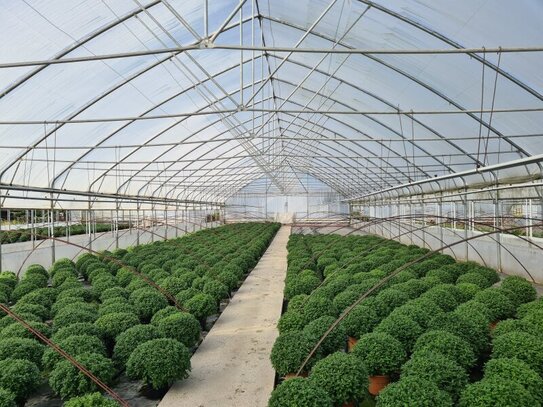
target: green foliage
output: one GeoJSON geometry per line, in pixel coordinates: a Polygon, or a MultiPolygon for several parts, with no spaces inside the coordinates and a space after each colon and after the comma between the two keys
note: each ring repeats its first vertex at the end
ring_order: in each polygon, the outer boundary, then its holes
{"type": "Polygon", "coordinates": [[[74,288],[65,290],[59,293],[60,294],[56,297],[57,302],[66,298],[70,297],[79,298],[85,301],[85,302],[89,302],[93,299],[91,290],[86,289],[82,287],[78,288],[74,288]]]}
{"type": "Polygon", "coordinates": [[[305,320],[304,316],[300,312],[292,311],[286,311],[280,318],[277,325],[278,330],[280,334],[289,331],[299,331],[303,329],[305,324],[305,320]]]}
{"type": "Polygon", "coordinates": [[[476,272],[469,272],[462,275],[457,279],[456,284],[467,283],[475,284],[476,285],[482,289],[490,287],[491,285],[486,277],[480,273],[476,272]]]}
{"type": "Polygon", "coordinates": [[[0,381],[2,388],[14,394],[17,400],[23,401],[27,399],[41,383],[42,379],[38,368],[35,363],[28,360],[18,359],[6,359],[0,361],[0,381]]]}
{"type": "Polygon", "coordinates": [[[473,299],[484,304],[489,308],[491,320],[495,321],[509,318],[515,315],[515,306],[505,294],[500,289],[494,288],[489,288],[478,292],[473,299]]]}
{"type": "Polygon", "coordinates": [[[96,392],[73,398],[64,403],[64,407],[118,407],[118,403],[101,395],[100,393],[96,392]]]}
{"type": "MultiPolygon", "coordinates": [[[[19,298],[18,303],[27,303],[36,304],[44,306],[48,308],[54,303],[58,293],[56,289],[52,288],[36,288],[19,298]]],[[[16,287],[12,296],[13,298],[15,295],[15,291],[17,291],[17,288],[26,283],[23,282],[16,287]]]]}
{"type": "Polygon", "coordinates": [[[401,377],[399,382],[390,384],[380,392],[377,398],[377,407],[397,407],[401,406],[410,407],[452,407],[453,403],[449,394],[442,390],[433,382],[414,376],[401,377]]]}
{"type": "Polygon", "coordinates": [[[536,398],[529,393],[522,385],[514,381],[503,378],[495,377],[491,379],[486,379],[469,385],[462,393],[458,406],[461,407],[487,407],[504,406],[527,407],[535,407],[540,405],[536,398]]]}
{"type": "Polygon", "coordinates": [[[461,366],[467,369],[471,368],[476,362],[476,355],[467,341],[449,332],[437,330],[433,330],[427,332],[419,337],[414,348],[414,356],[419,352],[429,351],[441,354],[453,360],[461,366]]]}
{"type": "Polygon", "coordinates": [[[0,406],[5,407],[17,407],[16,398],[15,394],[10,391],[0,387],[0,406]]]}
{"type": "MultiPolygon", "coordinates": [[[[296,373],[305,359],[309,354],[313,347],[312,340],[306,334],[301,331],[290,331],[279,335],[273,346],[270,357],[273,366],[279,375],[283,376],[292,373],[296,373]]],[[[303,368],[306,371],[311,368],[311,362],[303,368]]]]}
{"type": "MultiPolygon", "coordinates": [[[[336,318],[325,315],[310,322],[303,328],[303,332],[311,341],[314,346],[316,345],[321,338],[335,322],[336,318]]],[[[318,349],[321,354],[326,355],[342,349],[345,347],[346,339],[346,333],[345,329],[342,325],[338,325],[327,335],[318,349]]]]}
{"type": "Polygon", "coordinates": [[[131,313],[122,312],[118,313],[114,313],[105,315],[100,317],[95,321],[95,325],[101,330],[103,331],[105,336],[110,339],[115,339],[119,334],[123,332],[129,328],[139,324],[140,322],[136,314],[131,313]]]}
{"type": "Polygon", "coordinates": [[[493,316],[491,311],[487,305],[481,302],[474,300],[470,300],[466,302],[459,305],[454,311],[455,314],[460,315],[464,317],[473,321],[479,325],[485,325],[489,324],[494,321],[493,316]]]}
{"type": "Polygon", "coordinates": [[[410,352],[419,336],[424,332],[424,329],[412,319],[406,315],[398,314],[394,314],[386,318],[375,328],[375,332],[379,332],[389,334],[401,342],[407,352],[410,352]]]}
{"type": "Polygon", "coordinates": [[[364,363],[370,375],[390,375],[399,371],[401,366],[407,360],[407,354],[401,342],[388,334],[375,332],[367,334],[362,336],[352,350],[353,355],[360,358],[364,363]]]}
{"type": "Polygon", "coordinates": [[[376,297],[377,306],[375,310],[380,317],[383,318],[390,314],[394,309],[406,303],[409,299],[408,295],[400,291],[393,288],[389,288],[380,292],[376,297]]]}
{"type": "Polygon", "coordinates": [[[63,327],[56,331],[51,338],[53,342],[57,343],[69,337],[76,335],[84,335],[95,336],[99,338],[104,338],[104,332],[98,327],[95,324],[87,322],[78,322],[73,324],[63,327]]]}
{"type": "Polygon", "coordinates": [[[304,407],[333,407],[332,400],[325,390],[322,389],[310,380],[298,377],[283,381],[272,393],[268,403],[268,407],[285,407],[289,406],[304,407]]]}
{"type": "Polygon", "coordinates": [[[137,325],[130,328],[118,335],[113,352],[114,358],[121,366],[124,366],[128,360],[132,352],[142,343],[149,341],[149,340],[161,338],[162,335],[157,327],[149,324],[137,325]]]}
{"type": "MultiPolygon", "coordinates": [[[[97,385],[81,372],[67,360],[61,360],[51,372],[49,378],[49,384],[54,393],[65,399],[79,396],[98,390],[97,385]]],[[[103,382],[108,385],[112,383],[116,373],[113,363],[111,360],[97,353],[86,353],[75,357],[78,362],[103,382]]]]}
{"type": "Polygon", "coordinates": [[[488,348],[489,342],[489,329],[488,325],[481,325],[469,318],[457,313],[453,312],[439,315],[432,319],[428,327],[431,330],[443,330],[459,336],[468,342],[472,347],[476,354],[477,354],[488,348]]]}
{"type": "Polygon", "coordinates": [[[302,313],[306,302],[309,297],[309,296],[305,294],[301,294],[291,298],[288,302],[288,303],[287,311],[292,311],[300,313],[302,313]]]}
{"type": "Polygon", "coordinates": [[[136,307],[131,304],[119,302],[114,302],[104,305],[100,306],[98,311],[98,315],[101,316],[113,313],[123,312],[127,312],[137,314],[136,307]]]}
{"type": "MultiPolygon", "coordinates": [[[[11,324],[3,329],[0,333],[0,339],[11,338],[26,338],[33,339],[35,338],[34,334],[28,331],[26,327],[17,322],[11,324]]],[[[26,321],[30,326],[44,335],[48,337],[51,335],[51,328],[44,323],[35,321],[26,321]]]]}
{"type": "Polygon", "coordinates": [[[177,340],[189,348],[191,348],[197,343],[200,338],[200,325],[197,319],[192,314],[178,311],[174,314],[160,320],[157,324],[159,330],[163,337],[177,340]]]}
{"type": "Polygon", "coordinates": [[[200,321],[202,321],[209,316],[214,314],[218,311],[216,302],[213,297],[208,294],[202,293],[194,296],[184,304],[185,308],[200,321]]]}
{"type": "Polygon", "coordinates": [[[321,281],[317,276],[313,275],[311,276],[305,276],[301,277],[297,276],[287,280],[284,293],[286,299],[289,300],[297,295],[304,294],[310,294],[314,290],[320,285],[321,281]]]}
{"type": "Polygon", "coordinates": [[[50,315],[49,309],[43,306],[38,304],[26,303],[17,303],[12,309],[15,313],[20,314],[26,314],[30,313],[35,315],[39,317],[43,321],[49,319],[50,315]]]}
{"type": "Polygon", "coordinates": [[[543,309],[543,298],[540,298],[536,300],[525,304],[520,305],[517,310],[517,316],[518,318],[522,318],[531,313],[535,311],[543,309]]]}
{"type": "Polygon", "coordinates": [[[348,336],[359,338],[363,335],[372,331],[379,323],[380,319],[374,309],[363,302],[352,309],[350,313],[343,319],[342,324],[345,328],[348,336]]]}
{"type": "Polygon", "coordinates": [[[434,383],[441,389],[448,392],[455,401],[468,382],[468,375],[461,366],[451,359],[438,353],[426,351],[422,352],[413,355],[411,359],[402,367],[402,377],[415,377],[419,379],[430,381],[434,383]]]}
{"type": "Polygon", "coordinates": [[[127,299],[129,294],[128,293],[124,288],[116,286],[117,287],[111,287],[107,289],[104,290],[99,297],[101,302],[103,302],[109,299],[114,298],[120,297],[125,298],[127,299]]]}
{"type": "Polygon", "coordinates": [[[221,299],[228,298],[230,293],[228,287],[224,284],[217,280],[207,280],[202,289],[203,293],[211,295],[218,303],[221,299]]]}
{"type": "Polygon", "coordinates": [[[525,362],[533,369],[537,371],[540,375],[543,374],[543,341],[539,337],[523,332],[510,332],[499,336],[494,339],[492,357],[495,358],[516,358],[525,362]]]}
{"type": "Polygon", "coordinates": [[[456,288],[458,289],[461,294],[461,302],[465,302],[470,300],[474,298],[474,297],[481,289],[482,288],[477,285],[472,283],[467,282],[463,283],[456,284],[456,288]]]}
{"type": "Polygon", "coordinates": [[[162,293],[153,288],[139,288],[130,294],[129,300],[135,307],[140,318],[145,321],[149,321],[154,314],[161,309],[168,306],[168,302],[162,293]]]}
{"type": "Polygon", "coordinates": [[[154,314],[152,318],[151,319],[151,323],[156,325],[163,319],[180,312],[181,311],[177,308],[173,306],[168,306],[164,308],[163,308],[154,314]]]}
{"type": "Polygon", "coordinates": [[[528,303],[536,299],[536,291],[532,284],[523,278],[516,276],[507,276],[502,282],[500,287],[513,293],[514,302],[518,307],[518,305],[528,303]]]}
{"type": "Polygon", "coordinates": [[[311,371],[309,380],[313,382],[317,386],[325,390],[330,396],[334,404],[339,404],[352,401],[362,401],[365,397],[367,393],[368,381],[368,373],[362,361],[358,358],[352,355],[340,352],[337,352],[317,362],[311,371]]]}
{"type": "Polygon", "coordinates": [[[133,351],[128,360],[126,373],[129,377],[142,380],[154,389],[161,389],[171,385],[175,380],[184,379],[188,376],[191,367],[190,362],[190,352],[183,344],[175,340],[163,338],[165,339],[158,339],[150,340],[141,344],[133,351]]]}
{"type": "Polygon", "coordinates": [[[484,366],[485,379],[490,379],[494,378],[511,380],[520,384],[533,396],[540,402],[543,401],[543,380],[539,374],[531,368],[527,363],[515,358],[498,358],[489,360],[484,366]]]}
{"type": "MultiPolygon", "coordinates": [[[[67,353],[72,356],[76,356],[88,353],[94,353],[106,356],[106,349],[104,345],[98,337],[87,335],[74,335],[58,341],[56,344],[67,353]]],[[[45,369],[50,370],[54,368],[56,364],[65,359],[52,348],[47,348],[43,354],[42,364],[45,369]]]]}
{"type": "Polygon", "coordinates": [[[66,306],[60,311],[56,314],[53,320],[53,324],[56,330],[63,327],[79,322],[83,322],[92,323],[98,318],[98,313],[95,307],[90,304],[86,303],[76,304],[71,304],[66,306]]]}
{"type": "Polygon", "coordinates": [[[10,359],[21,359],[30,361],[40,367],[41,360],[44,350],[44,346],[34,339],[22,338],[9,338],[0,340],[0,360],[10,359]]]}
{"type": "Polygon", "coordinates": [[[10,271],[3,271],[1,272],[0,273],[0,282],[1,284],[5,284],[14,289],[18,281],[16,274],[10,271]]]}
{"type": "Polygon", "coordinates": [[[458,300],[449,289],[441,286],[435,286],[430,289],[421,296],[423,298],[427,298],[431,300],[439,306],[442,310],[446,312],[451,311],[458,305],[458,300]]]}
{"type": "Polygon", "coordinates": [[[332,300],[324,295],[315,294],[310,296],[305,305],[303,313],[307,324],[308,323],[320,317],[325,315],[330,316],[337,317],[338,311],[335,307],[332,300]]]}

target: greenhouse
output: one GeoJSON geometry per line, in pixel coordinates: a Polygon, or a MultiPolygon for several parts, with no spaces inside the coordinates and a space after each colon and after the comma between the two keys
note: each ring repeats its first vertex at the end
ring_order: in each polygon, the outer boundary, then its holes
{"type": "Polygon", "coordinates": [[[179,407],[507,407],[543,407],[543,5],[542,1],[318,0],[7,0],[0,2],[0,368],[0,407],[179,407]]]}

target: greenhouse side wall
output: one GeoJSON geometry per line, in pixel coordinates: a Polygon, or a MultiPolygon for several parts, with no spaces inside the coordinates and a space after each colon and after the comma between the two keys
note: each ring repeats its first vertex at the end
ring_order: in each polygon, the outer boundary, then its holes
{"type": "Polygon", "coordinates": [[[350,225],[356,230],[355,234],[374,234],[399,241],[405,244],[412,244],[438,251],[443,246],[455,244],[451,247],[443,250],[443,252],[463,261],[473,261],[496,269],[510,275],[518,275],[538,283],[543,283],[543,249],[543,239],[535,237],[525,238],[503,233],[486,236],[484,232],[427,225],[422,229],[420,225],[403,222],[384,220],[378,223],[373,223],[353,220],[350,225]],[[470,239],[467,242],[456,243],[466,238],[470,239]]]}
{"type": "MultiPolygon", "coordinates": [[[[127,248],[138,244],[143,244],[181,236],[201,229],[219,226],[221,222],[197,222],[186,223],[182,222],[165,226],[156,226],[143,229],[134,229],[134,228],[119,230],[118,239],[113,232],[96,233],[91,239],[93,243],[89,244],[89,234],[68,237],[70,244],[58,241],[54,242],[54,255],[56,260],[66,257],[73,259],[87,251],[79,246],[90,247],[93,251],[112,250],[119,248],[127,248]]],[[[21,275],[29,264],[40,264],[47,268],[53,263],[53,240],[39,240],[35,242],[29,241],[2,245],[1,260],[2,270],[8,270],[16,272],[20,269],[21,275]]],[[[59,239],[65,241],[65,237],[59,239]]]]}

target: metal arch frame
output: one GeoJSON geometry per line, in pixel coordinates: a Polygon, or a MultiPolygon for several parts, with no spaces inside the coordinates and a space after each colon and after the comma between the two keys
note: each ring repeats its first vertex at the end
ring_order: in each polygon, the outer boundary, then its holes
{"type": "MultiPolygon", "coordinates": [[[[183,52],[182,50],[176,54],[170,55],[143,67],[141,70],[135,72],[135,73],[119,82],[86,103],[75,112],[67,116],[71,119],[77,116],[103,99],[117,90],[129,84],[133,80],[157,67],[161,66],[165,62],[169,61],[172,57],[183,52]]],[[[30,146],[22,153],[20,154],[0,172],[0,181],[1,181],[6,172],[12,167],[23,157],[31,152],[33,148],[41,143],[56,132],[56,131],[67,123],[62,123],[57,125],[43,136],[41,136],[30,146]]],[[[237,24],[225,28],[228,30],[235,28],[237,24]]],[[[29,79],[42,70],[38,69],[29,79]]],[[[99,35],[98,34],[85,42],[87,42],[99,35]]],[[[76,45],[70,52],[78,48],[76,45]]],[[[198,85],[187,88],[188,89],[194,88],[198,85]]],[[[234,69],[238,66],[236,65],[231,69],[234,69]]],[[[160,0],[156,3],[156,4],[160,3],[160,0]]],[[[133,12],[131,16],[135,15],[133,12]]],[[[125,21],[124,19],[121,23],[125,21]]]]}
{"type": "MultiPolygon", "coordinates": [[[[176,57],[174,57],[183,69],[181,69],[174,64],[177,69],[191,81],[195,84],[200,84],[195,89],[210,105],[213,110],[216,103],[222,106],[222,98],[218,99],[212,90],[208,89],[207,85],[196,76],[188,66],[176,57]]],[[[256,164],[260,166],[262,171],[268,175],[281,190],[283,187],[280,181],[276,179],[267,162],[261,160],[259,156],[253,153],[256,149],[250,140],[240,140],[239,143],[245,151],[254,155],[253,159],[256,164]]],[[[216,79],[215,75],[211,75],[189,52],[186,57],[229,99],[236,105],[236,102],[216,79]]],[[[240,9],[240,18],[239,22],[240,34],[240,42],[244,36],[241,34],[244,23],[241,10],[246,0],[240,0],[238,4],[234,10],[227,18],[216,33],[211,37],[210,41],[213,42],[236,13],[240,9]]],[[[238,125],[242,125],[248,133],[248,129],[240,123],[236,116],[231,114],[225,115],[218,113],[225,126],[231,128],[231,133],[238,133],[238,125]],[[239,124],[232,126],[231,120],[239,124]]],[[[168,37],[177,45],[182,46],[159,21],[147,11],[145,11],[148,16],[160,29],[168,37]]],[[[240,80],[240,96],[243,92],[243,53],[241,53],[241,59],[239,64],[241,73],[240,80]]],[[[156,35],[153,30],[146,25],[142,23],[147,30],[164,46],[166,46],[163,40],[156,35]]],[[[136,4],[140,4],[138,0],[133,0],[136,4]]],[[[250,19],[254,21],[254,14],[250,19]]]]}
{"type": "MultiPolygon", "coordinates": [[[[432,86],[397,67],[392,65],[373,55],[363,54],[358,56],[367,58],[387,68],[408,79],[418,85],[426,89],[440,98],[449,103],[461,111],[467,110],[462,105],[444,94],[432,86]]],[[[466,112],[464,113],[507,142],[518,151],[519,155],[529,156],[531,155],[515,143],[510,141],[507,137],[483,120],[472,113],[466,112]]],[[[280,24],[299,30],[303,30],[304,28],[292,23],[283,21],[269,16],[261,16],[261,17],[280,24]]],[[[322,33],[316,31],[312,31],[312,34],[320,38],[328,41],[334,43],[334,40],[322,33]]],[[[349,49],[353,49],[353,47],[343,42],[339,42],[342,46],[349,49]]]]}
{"type": "MultiPolygon", "coordinates": [[[[94,39],[102,34],[107,32],[111,29],[135,16],[143,11],[138,8],[113,21],[110,23],[105,25],[90,33],[80,40],[74,43],[60,52],[51,59],[58,60],[94,39]]],[[[48,66],[47,63],[36,68],[24,76],[19,80],[10,86],[0,94],[0,99],[2,98],[21,85],[48,66]]],[[[160,4],[162,0],[154,0],[145,6],[145,9],[151,8],[156,5],[160,4]]]]}
{"type": "MultiPolygon", "coordinates": [[[[398,111],[398,107],[393,105],[392,103],[382,97],[370,92],[363,88],[343,79],[343,78],[336,77],[333,79],[345,85],[370,97],[373,98],[389,107],[394,110],[398,111]]],[[[455,149],[471,158],[471,155],[461,148],[457,144],[453,143],[444,136],[434,128],[429,126],[413,116],[409,116],[411,120],[412,120],[420,126],[436,136],[442,141],[448,144],[455,149]]],[[[310,69],[310,67],[298,61],[289,60],[289,64],[290,63],[310,69]]],[[[324,75],[326,74],[317,68],[315,71],[324,75]]],[[[474,162],[476,162],[476,158],[472,158],[474,162]]]]}
{"type": "MultiPolygon", "coordinates": [[[[373,117],[362,114],[362,116],[374,122],[379,126],[383,128],[402,139],[410,144],[413,144],[412,140],[408,139],[388,125],[373,117]]],[[[367,134],[360,129],[354,128],[351,124],[347,123],[332,115],[315,110],[315,113],[337,122],[346,127],[351,129],[360,134],[369,138],[367,134]]],[[[299,88],[306,91],[315,93],[332,101],[336,104],[342,105],[350,109],[354,108],[347,103],[342,102],[328,95],[328,96],[304,87],[299,88]]],[[[384,142],[378,141],[374,141],[379,145],[403,159],[408,163],[416,167],[416,164],[411,162],[407,157],[401,157],[399,153],[384,145],[384,142]]],[[[296,86],[292,83],[283,79],[276,78],[273,79],[292,86],[296,86]]],[[[441,165],[450,170],[452,169],[444,163],[432,157],[441,165]]],[[[424,149],[417,145],[414,146],[421,151],[427,153],[424,149]]],[[[292,99],[287,102],[301,106],[298,102],[294,102],[292,99]]],[[[279,114],[288,115],[292,115],[284,112],[279,112],[279,114]]],[[[309,120],[305,120],[304,126],[309,123],[309,120]]],[[[312,125],[318,125],[314,122],[311,122],[312,125]]],[[[357,141],[353,141],[354,144],[358,145],[357,141]]],[[[324,127],[323,125],[319,125],[319,127],[324,127]]],[[[430,158],[431,154],[427,154],[430,158]]],[[[336,133],[330,129],[329,130],[336,133]]]]}
{"type": "MultiPolygon", "coordinates": [[[[150,108],[140,114],[139,117],[142,117],[181,96],[195,89],[200,84],[194,84],[181,90],[173,95],[171,95],[162,101],[154,105],[150,108]]],[[[96,147],[109,140],[131,124],[136,120],[132,120],[127,123],[122,125],[114,131],[110,133],[100,140],[97,144],[81,155],[79,157],[76,161],[80,160],[95,150],[96,147]]],[[[219,76],[237,68],[239,65],[234,65],[216,73],[219,76]]],[[[71,168],[65,168],[53,181],[53,185],[64,173],[71,168]]],[[[180,118],[176,125],[188,119],[188,116],[180,118]]],[[[199,112],[210,106],[205,104],[204,108],[198,109],[199,112]]],[[[153,68],[161,65],[163,63],[161,62],[153,66],[153,68]]],[[[147,145],[146,141],[143,145],[147,145]]]]}
{"type": "MultiPolygon", "coordinates": [[[[460,49],[464,48],[464,47],[450,38],[406,16],[400,14],[371,0],[355,0],[361,3],[372,6],[374,8],[422,31],[433,37],[438,39],[455,48],[460,49]]],[[[486,66],[499,73],[500,75],[509,80],[529,93],[538,99],[543,101],[543,96],[533,88],[516,77],[493,64],[489,61],[482,58],[477,53],[469,53],[470,56],[486,66]]]]}
{"type": "MultiPolygon", "coordinates": [[[[361,1],[367,4],[372,2],[368,2],[360,0],[358,1],[361,1]]],[[[504,137],[500,137],[501,138],[505,138],[503,139],[508,140],[504,137]]],[[[496,133],[494,133],[498,135],[500,134],[496,133]]],[[[45,67],[41,67],[42,69],[45,67]]],[[[417,148],[419,148],[418,146],[417,144],[417,148]]],[[[372,5],[374,5],[373,2],[372,5]]],[[[289,62],[291,62],[290,60],[289,62]]]]}
{"type": "MultiPolygon", "coordinates": [[[[380,159],[384,161],[382,157],[377,156],[373,151],[369,150],[368,150],[364,147],[359,145],[356,141],[352,141],[357,147],[367,151],[374,155],[378,159],[380,159]]],[[[364,135],[366,135],[360,131],[361,130],[355,128],[348,124],[336,118],[333,119],[337,121],[338,121],[344,126],[352,128],[355,131],[364,135]]],[[[375,142],[378,144],[382,144],[382,146],[392,152],[397,156],[400,158],[403,158],[398,154],[397,154],[391,149],[378,141],[375,142]]],[[[391,129],[387,126],[385,126],[388,130],[397,135],[401,137],[402,137],[399,133],[394,130],[391,129]]],[[[447,165],[436,159],[436,160],[440,166],[441,165],[447,168],[448,168],[447,165]]],[[[420,172],[425,173],[423,174],[428,175],[425,171],[420,168],[418,168],[420,172]]],[[[161,152],[154,160],[158,159],[162,154],[161,152]]],[[[418,149],[424,152],[424,150],[417,145],[418,149]]],[[[332,133],[336,132],[330,129],[326,129],[332,133]]],[[[406,159],[407,163],[410,164],[412,163],[410,161],[406,159]]],[[[311,90],[303,88],[302,86],[303,89],[308,91],[311,92],[311,90]]],[[[288,83],[294,86],[292,83],[284,81],[286,82],[284,83],[288,83]]],[[[296,104],[298,103],[291,101],[291,103],[296,104]]],[[[379,121],[377,121],[377,123],[382,125],[383,126],[379,121]]],[[[464,153],[461,149],[457,149],[460,151],[464,153]]],[[[413,163],[413,166],[416,167],[416,164],[413,163]]],[[[353,150],[352,149],[353,153],[357,153],[353,150]]],[[[160,174],[156,175],[159,176],[160,174]]],[[[430,156],[429,153],[428,156],[430,156]]],[[[319,113],[321,112],[316,112],[319,113]]]]}

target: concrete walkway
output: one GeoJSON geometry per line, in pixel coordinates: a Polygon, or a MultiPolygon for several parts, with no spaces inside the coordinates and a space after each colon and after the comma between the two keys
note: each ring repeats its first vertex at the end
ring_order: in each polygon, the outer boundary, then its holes
{"type": "Polygon", "coordinates": [[[269,247],[257,265],[244,282],[191,359],[192,370],[188,379],[175,383],[160,403],[159,407],[244,407],[265,407],[273,389],[275,373],[269,359],[270,352],[277,335],[276,324],[281,314],[284,282],[287,265],[287,251],[286,247],[290,233],[290,226],[282,226],[269,247]]]}

